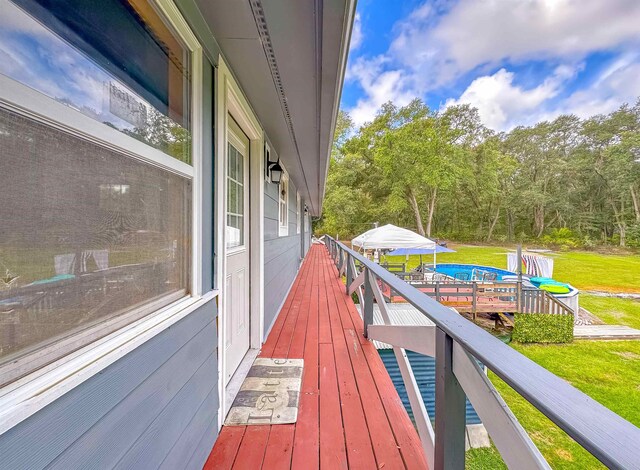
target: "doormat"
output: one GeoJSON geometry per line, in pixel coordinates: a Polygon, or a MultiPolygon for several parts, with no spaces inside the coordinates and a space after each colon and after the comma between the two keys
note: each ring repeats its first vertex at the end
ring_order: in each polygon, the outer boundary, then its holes
{"type": "Polygon", "coordinates": [[[256,425],[279,424],[291,424],[297,421],[299,398],[303,368],[303,359],[280,359],[256,358],[235,399],[225,421],[225,425],[256,425]]]}

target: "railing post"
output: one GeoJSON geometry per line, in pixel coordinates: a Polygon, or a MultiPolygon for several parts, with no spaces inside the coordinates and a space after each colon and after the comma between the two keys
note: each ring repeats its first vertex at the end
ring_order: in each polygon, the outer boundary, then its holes
{"type": "Polygon", "coordinates": [[[453,372],[453,339],[440,328],[436,327],[436,392],[435,415],[435,470],[463,470],[465,466],[465,432],[466,398],[463,390],[453,372]]]}
{"type": "Polygon", "coordinates": [[[354,274],[352,270],[352,265],[350,255],[351,254],[347,253],[346,258],[346,284],[345,289],[347,296],[349,293],[349,289],[352,283],[354,278],[354,274]]]}
{"type": "Polygon", "coordinates": [[[365,274],[364,279],[364,287],[365,285],[364,294],[363,316],[364,332],[364,336],[368,338],[368,326],[373,323],[373,307],[374,295],[372,281],[370,272],[368,268],[364,267],[365,274]]]}
{"type": "Polygon", "coordinates": [[[477,282],[473,282],[472,285],[472,317],[475,322],[477,318],[477,282]]]}

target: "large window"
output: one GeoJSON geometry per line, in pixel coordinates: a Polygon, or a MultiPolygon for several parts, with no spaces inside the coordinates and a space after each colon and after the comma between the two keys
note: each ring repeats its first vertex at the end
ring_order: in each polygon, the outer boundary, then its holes
{"type": "Polygon", "coordinates": [[[190,79],[189,68],[191,54],[150,5],[141,0],[92,2],[28,0],[0,1],[0,186],[2,193],[0,208],[0,385],[16,379],[190,293],[193,172],[185,163],[191,163],[190,79]],[[68,124],[67,115],[77,116],[78,130],[68,124]]]}

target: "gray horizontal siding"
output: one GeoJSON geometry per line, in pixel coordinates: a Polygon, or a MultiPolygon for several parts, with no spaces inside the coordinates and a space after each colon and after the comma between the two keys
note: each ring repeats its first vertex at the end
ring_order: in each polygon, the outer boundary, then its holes
{"type": "Polygon", "coordinates": [[[279,212],[278,185],[265,183],[264,214],[264,317],[265,336],[276,317],[297,274],[300,265],[301,245],[301,236],[297,231],[297,208],[296,187],[291,180],[289,184],[288,217],[288,235],[279,237],[279,212]]]}
{"type": "Polygon", "coordinates": [[[210,302],[156,336],[0,437],[0,469],[83,468],[156,468],[164,464],[166,468],[201,468],[215,440],[217,427],[217,367],[215,313],[215,302],[210,302]]]}

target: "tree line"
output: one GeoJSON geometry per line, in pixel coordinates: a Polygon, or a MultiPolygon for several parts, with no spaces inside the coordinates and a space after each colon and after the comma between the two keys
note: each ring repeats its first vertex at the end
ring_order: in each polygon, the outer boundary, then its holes
{"type": "Polygon", "coordinates": [[[316,232],[351,237],[371,228],[374,222],[391,223],[413,229],[422,235],[464,241],[537,241],[543,244],[586,246],[605,244],[640,247],[640,100],[633,106],[625,104],[610,114],[581,119],[573,115],[565,115],[527,127],[521,126],[507,132],[494,132],[483,125],[477,109],[465,104],[438,111],[431,110],[418,98],[405,106],[385,103],[371,122],[356,129],[347,113],[341,111],[338,117],[329,170],[322,218],[316,224],[316,232]]]}

